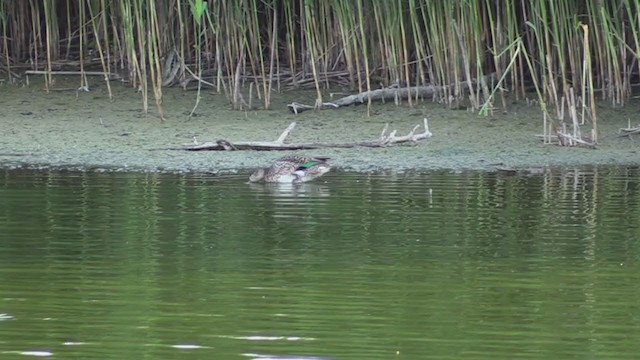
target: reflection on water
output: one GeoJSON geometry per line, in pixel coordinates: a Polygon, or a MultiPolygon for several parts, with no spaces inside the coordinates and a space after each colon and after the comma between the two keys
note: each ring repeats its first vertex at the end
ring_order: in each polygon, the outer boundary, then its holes
{"type": "Polygon", "coordinates": [[[0,173],[0,358],[49,356],[68,359],[109,358],[329,359],[556,358],[634,358],[639,351],[640,277],[638,258],[640,251],[640,171],[636,168],[550,170],[532,175],[475,172],[392,175],[330,173],[319,182],[295,185],[247,184],[246,175],[217,177],[189,175],[123,174],[12,171],[0,173]]]}
{"type": "Polygon", "coordinates": [[[284,198],[304,197],[305,198],[326,197],[330,195],[330,188],[322,183],[309,183],[291,184],[269,183],[265,184],[257,183],[248,183],[250,190],[257,193],[265,194],[267,196],[272,196],[274,200],[278,201],[284,198]]]}

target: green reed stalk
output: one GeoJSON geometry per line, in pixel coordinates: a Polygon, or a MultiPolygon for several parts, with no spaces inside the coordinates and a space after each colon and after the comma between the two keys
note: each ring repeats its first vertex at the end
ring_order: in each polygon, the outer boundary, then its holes
{"type": "MultiPolygon", "coordinates": [[[[477,102],[473,110],[478,110],[480,107],[481,98],[486,102],[491,102],[489,89],[485,79],[484,68],[484,60],[485,54],[483,42],[489,42],[481,35],[485,27],[483,23],[484,19],[480,12],[482,2],[471,2],[466,4],[461,4],[461,12],[465,18],[466,28],[464,32],[467,45],[472,55],[468,60],[473,62],[468,65],[474,69],[473,75],[475,80],[476,88],[475,98],[477,102]]],[[[492,113],[493,104],[489,108],[492,113]]]]}
{"type": "Polygon", "coordinates": [[[224,21],[224,26],[220,27],[225,31],[221,38],[225,39],[225,57],[223,61],[227,74],[227,79],[232,83],[227,90],[227,94],[232,104],[233,109],[238,110],[245,109],[245,103],[242,94],[242,76],[246,63],[247,41],[247,20],[243,8],[223,1],[221,5],[221,21],[224,21]]]}
{"type": "MultiPolygon", "coordinates": [[[[380,53],[379,57],[382,59],[381,64],[382,66],[380,76],[383,77],[392,79],[395,68],[394,58],[390,55],[392,51],[392,44],[389,43],[390,37],[381,35],[377,37],[377,43],[374,49],[377,49],[380,53]]],[[[380,6],[373,6],[373,15],[375,22],[377,34],[383,34],[385,26],[382,23],[382,14],[387,15],[383,8],[381,11],[380,6]]]]}
{"type": "Polygon", "coordinates": [[[441,94],[441,99],[450,104],[451,99],[458,99],[458,58],[457,41],[451,30],[450,21],[454,16],[452,4],[444,2],[429,2],[425,7],[425,11],[428,15],[427,23],[429,27],[427,38],[432,58],[432,64],[435,68],[434,84],[443,86],[443,94],[441,94]],[[455,84],[453,89],[448,84],[455,84]]]}
{"type": "Polygon", "coordinates": [[[500,76],[491,93],[480,109],[479,114],[485,114],[489,112],[489,108],[491,105],[491,99],[495,94],[498,89],[502,93],[503,85],[508,75],[516,65],[521,55],[521,39],[516,39],[510,44],[500,53],[493,55],[501,59],[505,54],[510,54],[511,57],[509,62],[504,69],[504,71],[500,71],[501,76],[500,76]]]}
{"type": "Polygon", "coordinates": [[[144,114],[148,113],[148,83],[147,60],[147,52],[145,49],[146,31],[144,18],[145,6],[146,5],[144,0],[133,0],[133,5],[132,14],[134,22],[135,34],[135,44],[131,45],[137,48],[137,52],[139,64],[140,80],[139,90],[142,92],[143,108],[144,114]]]}
{"type": "Polygon", "coordinates": [[[65,0],[65,7],[66,23],[65,21],[66,29],[66,49],[64,58],[68,59],[70,55],[71,51],[71,47],[73,39],[72,33],[74,31],[71,24],[72,18],[71,0],[65,0]]]}
{"type": "Polygon", "coordinates": [[[285,46],[286,60],[289,66],[292,76],[291,81],[294,86],[298,85],[297,73],[298,71],[297,65],[298,63],[297,58],[298,48],[296,45],[295,37],[296,31],[296,16],[294,7],[295,5],[293,1],[287,1],[282,3],[283,9],[284,19],[283,21],[285,25],[285,46]]]}
{"type": "Polygon", "coordinates": [[[200,80],[202,77],[202,37],[204,33],[204,29],[203,20],[207,4],[204,0],[190,0],[189,2],[192,16],[196,27],[195,43],[194,46],[196,53],[195,57],[196,59],[196,65],[198,77],[198,83],[196,101],[189,115],[190,117],[194,115],[201,99],[201,88],[202,83],[200,80]]]}
{"type": "MultiPolygon", "coordinates": [[[[593,52],[594,56],[599,60],[597,62],[598,72],[601,76],[602,81],[599,82],[599,87],[602,91],[602,99],[603,99],[612,94],[611,88],[612,80],[611,67],[608,63],[607,46],[605,42],[606,35],[603,35],[597,28],[593,28],[591,37],[595,45],[593,52]]],[[[601,14],[601,10],[599,5],[592,2],[587,2],[587,11],[590,19],[599,19],[600,25],[605,27],[607,26],[606,19],[602,23],[601,14]]]]}
{"type": "Polygon", "coordinates": [[[310,66],[312,71],[316,92],[316,107],[321,107],[322,103],[322,92],[321,92],[319,76],[317,68],[317,60],[319,57],[319,50],[316,30],[317,28],[315,18],[315,13],[313,7],[313,3],[310,1],[305,1],[303,10],[304,18],[303,17],[305,33],[304,36],[305,44],[309,53],[310,61],[310,66]]]}
{"type": "Polygon", "coordinates": [[[5,39],[5,41],[10,42],[11,46],[9,50],[10,56],[20,60],[26,59],[31,57],[30,50],[32,45],[31,41],[33,33],[31,30],[35,26],[31,23],[27,23],[27,19],[30,19],[31,9],[31,3],[26,1],[13,2],[13,9],[6,7],[7,11],[6,15],[9,29],[8,35],[5,39]]]}
{"type": "Polygon", "coordinates": [[[174,41],[177,41],[177,44],[174,44],[178,53],[179,57],[179,61],[181,81],[183,89],[186,89],[186,81],[184,81],[185,67],[185,61],[188,59],[186,37],[188,32],[186,28],[187,21],[184,16],[190,12],[185,10],[182,6],[191,6],[190,4],[186,5],[182,4],[182,2],[177,2],[174,6],[175,10],[175,14],[177,25],[176,24],[177,29],[174,29],[174,41]]]}
{"type": "Polygon", "coordinates": [[[593,84],[592,69],[591,57],[589,41],[589,27],[586,25],[580,25],[584,33],[583,42],[583,46],[584,50],[583,55],[584,60],[582,82],[582,114],[583,124],[585,118],[584,111],[586,108],[586,102],[589,101],[592,123],[592,143],[598,143],[598,134],[597,119],[595,99],[593,84]],[[586,87],[589,89],[588,100],[585,91],[586,87]]]}
{"type": "Polygon", "coordinates": [[[56,13],[51,0],[44,0],[43,2],[46,36],[47,73],[45,76],[45,88],[48,93],[49,87],[53,84],[52,72],[52,60],[58,57],[58,25],[56,13]]]}
{"type": "Polygon", "coordinates": [[[161,52],[161,34],[159,26],[158,12],[154,1],[148,2],[146,7],[147,43],[146,45],[149,61],[150,76],[152,84],[152,88],[157,109],[160,120],[164,122],[164,112],[162,106],[162,68],[160,52],[161,52]]]}
{"type": "Polygon", "coordinates": [[[423,28],[420,16],[417,11],[416,6],[417,8],[416,0],[409,0],[408,10],[409,8],[409,20],[411,27],[411,38],[414,44],[415,58],[415,68],[416,84],[419,85],[427,82],[427,76],[424,69],[429,67],[427,58],[426,47],[423,28]]]}
{"type": "Polygon", "coordinates": [[[340,52],[339,47],[339,36],[337,36],[337,29],[335,13],[333,9],[334,5],[334,1],[321,1],[318,11],[320,15],[319,29],[321,37],[319,37],[320,41],[319,47],[322,48],[320,61],[322,74],[324,74],[324,83],[325,88],[329,88],[331,86],[330,81],[330,76],[334,68],[332,65],[340,52]]]}
{"type": "Polygon", "coordinates": [[[235,65],[234,77],[230,78],[234,80],[233,89],[233,102],[236,110],[245,110],[247,104],[244,99],[242,90],[245,83],[243,75],[246,73],[246,67],[248,47],[248,20],[243,8],[236,8],[232,10],[234,15],[228,20],[236,22],[239,26],[232,25],[236,39],[236,54],[231,63],[235,65]]]}
{"type": "MultiPolygon", "coordinates": [[[[434,60],[434,56],[431,51],[430,46],[433,38],[428,35],[429,29],[429,19],[426,10],[426,6],[420,6],[419,10],[416,14],[416,23],[421,25],[414,30],[415,33],[413,37],[419,37],[421,42],[420,48],[423,55],[424,71],[432,84],[436,85],[440,83],[440,78],[435,69],[434,60]]],[[[432,99],[436,100],[437,95],[443,95],[441,94],[434,94],[432,99]]],[[[410,8],[414,9],[417,7],[412,3],[410,8]]],[[[423,83],[427,83],[426,78],[423,83]]]]}
{"type": "MultiPolygon", "coordinates": [[[[251,3],[249,7],[249,24],[248,28],[249,38],[249,58],[252,65],[254,75],[258,75],[261,80],[263,104],[265,109],[268,109],[270,105],[270,98],[267,71],[265,65],[265,60],[263,48],[264,41],[261,35],[261,31],[259,18],[258,1],[256,0],[250,0],[251,3]],[[255,64],[256,60],[259,64],[255,64]],[[254,70],[258,67],[258,71],[254,70]]],[[[270,13],[270,7],[265,4],[266,10],[264,17],[271,21],[272,17],[270,13]]],[[[273,28],[267,24],[267,31],[273,28]]]]}
{"type": "MultiPolygon", "coordinates": [[[[562,11],[562,4],[555,3],[551,3],[548,9],[542,5],[544,8],[540,10],[550,14],[550,19],[554,19],[549,24],[545,23],[544,26],[550,26],[545,29],[545,58],[549,71],[548,81],[549,93],[552,98],[553,103],[558,104],[559,97],[557,89],[558,87],[555,78],[554,70],[557,72],[559,67],[560,77],[562,84],[562,88],[565,92],[565,97],[568,98],[567,90],[569,89],[566,69],[567,63],[564,56],[566,48],[568,44],[568,38],[571,38],[570,27],[566,26],[563,19],[559,16],[567,16],[562,11]],[[554,43],[558,45],[556,51],[552,50],[554,43]]],[[[573,61],[570,62],[573,66],[573,61]]]]}
{"type": "Polygon", "coordinates": [[[114,63],[114,68],[117,68],[121,70],[125,68],[129,65],[126,61],[127,51],[124,44],[126,39],[124,32],[122,24],[127,22],[122,20],[121,8],[111,4],[111,17],[116,17],[120,19],[120,24],[117,25],[115,21],[110,21],[111,25],[111,36],[113,43],[111,51],[113,55],[112,60],[114,63]]]}
{"type": "MultiPolygon", "coordinates": [[[[33,62],[36,69],[40,68],[39,67],[39,51],[41,47],[41,43],[42,35],[40,29],[40,21],[32,21],[31,26],[32,42],[29,48],[33,48],[33,55],[31,59],[33,62]]],[[[31,15],[33,19],[40,19],[40,9],[33,0],[30,0],[31,15]]]]}
{"type": "MultiPolygon", "coordinates": [[[[123,28],[122,32],[123,36],[121,41],[125,54],[125,60],[131,81],[133,87],[146,92],[146,88],[143,88],[143,74],[142,65],[139,59],[138,47],[136,45],[136,24],[134,16],[135,11],[132,3],[128,1],[120,1],[120,11],[123,28]]],[[[143,107],[146,112],[146,95],[143,93],[143,107]]]]}
{"type": "Polygon", "coordinates": [[[109,79],[109,72],[108,59],[105,58],[106,52],[108,48],[108,40],[104,39],[104,46],[100,35],[108,36],[107,31],[101,31],[99,22],[106,25],[106,20],[104,17],[105,11],[104,4],[105,6],[104,0],[102,0],[97,10],[93,8],[96,3],[88,2],[87,7],[89,11],[90,21],[93,31],[95,43],[104,73],[105,73],[104,78],[107,88],[110,100],[113,101],[113,96],[109,79]],[[99,21],[97,13],[102,15],[99,21]]]}
{"type": "Polygon", "coordinates": [[[329,1],[323,1],[321,2],[316,2],[312,8],[314,16],[310,25],[311,25],[315,32],[313,39],[315,42],[316,56],[315,54],[316,64],[316,69],[318,73],[318,82],[322,88],[327,86],[322,84],[327,77],[326,76],[328,67],[327,60],[330,49],[330,43],[328,34],[328,23],[332,16],[326,14],[325,10],[327,5],[329,4],[329,1]]]}
{"type": "Polygon", "coordinates": [[[80,1],[78,9],[79,29],[79,36],[80,68],[80,89],[88,90],[89,88],[88,79],[84,70],[84,56],[87,40],[87,36],[85,24],[87,23],[86,18],[86,10],[84,1],[80,1]]]}
{"type": "Polygon", "coordinates": [[[13,73],[11,69],[11,60],[9,50],[9,45],[8,26],[9,18],[6,3],[4,0],[0,0],[0,26],[2,29],[2,48],[6,62],[6,70],[10,83],[13,83],[13,73]]]}
{"type": "MultiPolygon", "coordinates": [[[[275,2],[270,5],[272,15],[270,16],[271,22],[271,27],[268,35],[270,52],[269,59],[269,72],[268,70],[269,77],[265,80],[268,81],[268,86],[265,91],[266,91],[265,98],[265,109],[268,109],[270,107],[272,90],[274,79],[274,67],[277,67],[278,45],[278,37],[277,33],[279,24],[278,23],[278,13],[276,8],[275,10],[275,2]]],[[[279,74],[279,68],[278,71],[279,74]]]]}
{"type": "MultiPolygon", "coordinates": [[[[382,9],[383,13],[383,25],[378,36],[386,38],[385,42],[389,44],[389,46],[384,54],[380,54],[380,59],[386,58],[390,60],[390,63],[388,64],[391,76],[389,79],[400,86],[406,80],[403,71],[403,65],[404,61],[403,57],[401,28],[402,14],[398,12],[398,8],[394,2],[385,2],[386,7],[382,9]]],[[[378,62],[377,59],[374,58],[374,62],[378,62]]],[[[410,84],[404,84],[408,86],[410,84]]]]}
{"type": "MultiPolygon", "coordinates": [[[[400,21],[400,36],[402,52],[401,53],[401,62],[404,66],[404,80],[407,87],[411,87],[410,68],[409,50],[408,47],[407,32],[405,28],[405,21],[404,10],[402,6],[402,2],[397,2],[397,10],[400,21]]],[[[413,106],[413,102],[411,94],[408,97],[408,102],[409,106],[413,106]]]]}
{"type": "Polygon", "coordinates": [[[218,16],[221,20],[222,24],[221,28],[223,32],[222,38],[226,39],[226,46],[223,47],[224,57],[223,55],[222,63],[226,72],[226,77],[230,83],[228,88],[223,80],[223,87],[228,98],[232,103],[232,107],[236,109],[235,98],[235,91],[231,87],[231,83],[234,78],[235,63],[239,61],[240,52],[238,41],[238,35],[235,33],[237,28],[231,19],[237,18],[236,16],[232,16],[231,10],[226,1],[221,1],[221,7],[218,16]]]}
{"type": "MultiPolygon", "coordinates": [[[[627,20],[629,24],[627,30],[633,40],[632,46],[624,46],[636,59],[640,58],[640,20],[637,15],[640,10],[640,1],[636,0],[632,4],[630,0],[623,0],[623,4],[625,11],[624,16],[627,20]]],[[[640,61],[636,61],[635,65],[637,68],[636,72],[640,73],[640,61]]],[[[625,45],[627,41],[623,41],[619,35],[617,35],[618,41],[625,45]]],[[[629,66],[628,73],[632,73],[633,71],[632,66],[629,66]]],[[[630,80],[628,80],[627,84],[630,84],[630,80]]]]}
{"type": "MultiPolygon", "coordinates": [[[[365,26],[363,6],[361,2],[357,0],[357,18],[360,26],[358,26],[362,43],[362,51],[366,77],[365,78],[367,87],[366,88],[370,94],[371,88],[371,81],[369,61],[369,52],[365,35],[365,26]]],[[[371,109],[372,101],[371,96],[368,96],[367,109],[369,117],[371,114],[371,109]]]]}
{"type": "Polygon", "coordinates": [[[530,49],[535,52],[535,63],[539,65],[534,67],[531,62],[533,60],[527,57],[527,63],[531,78],[534,84],[539,84],[543,98],[541,100],[544,104],[546,96],[551,96],[552,103],[556,105],[556,113],[558,117],[561,112],[558,93],[553,77],[553,59],[551,56],[555,51],[553,48],[553,43],[549,35],[552,31],[549,27],[548,10],[545,2],[533,2],[532,7],[529,11],[531,17],[525,20],[530,30],[529,42],[526,48],[530,49]]]}
{"type": "MultiPolygon", "coordinates": [[[[544,90],[541,85],[539,80],[537,76],[532,76],[532,80],[541,109],[544,115],[550,119],[554,128],[557,128],[557,124],[553,117],[549,116],[546,105],[544,94],[544,90]]],[[[516,52],[521,53],[524,60],[530,73],[534,73],[535,68],[532,61],[533,57],[527,52],[525,43],[520,39],[518,39],[517,44],[518,48],[516,52]]]]}
{"type": "Polygon", "coordinates": [[[605,60],[599,60],[607,65],[607,73],[610,91],[609,96],[615,106],[623,104],[625,96],[627,98],[626,90],[622,76],[624,72],[621,66],[621,62],[619,58],[619,52],[625,49],[625,46],[619,47],[614,34],[620,34],[622,33],[617,24],[623,24],[617,17],[618,11],[608,11],[604,4],[600,4],[600,20],[602,24],[602,45],[605,56],[605,60]]]}
{"type": "MultiPolygon", "coordinates": [[[[511,78],[511,87],[515,96],[515,100],[522,100],[526,98],[526,88],[524,74],[526,68],[523,56],[519,54],[517,57],[517,61],[514,65],[514,69],[511,73],[510,80],[511,78]]],[[[518,40],[522,43],[522,37],[520,37],[517,4],[516,6],[517,0],[514,0],[505,21],[507,39],[512,39],[512,41],[518,40]]],[[[515,57],[515,49],[511,46],[508,56],[509,60],[515,57]]],[[[499,0],[495,0],[496,7],[502,2],[499,0]]]]}
{"type": "Polygon", "coordinates": [[[214,43],[212,50],[215,55],[216,81],[216,91],[220,94],[223,83],[223,54],[221,42],[222,40],[221,34],[220,17],[215,15],[221,13],[220,2],[216,1],[208,6],[205,12],[206,18],[209,25],[210,31],[212,31],[214,35],[213,39],[214,43]]]}
{"type": "MultiPolygon", "coordinates": [[[[497,79],[500,79],[498,85],[495,85],[494,90],[487,100],[486,98],[482,107],[486,107],[489,103],[489,100],[495,95],[495,90],[499,88],[502,106],[503,110],[506,111],[507,105],[505,94],[502,87],[499,85],[504,81],[503,73],[505,72],[504,65],[505,67],[504,54],[507,52],[501,50],[505,48],[505,43],[506,39],[504,35],[502,14],[504,9],[494,12],[490,0],[485,0],[485,6],[487,17],[487,22],[486,26],[495,30],[490,32],[490,50],[493,56],[493,65],[495,69],[495,75],[497,79]]],[[[515,63],[516,57],[514,57],[510,63],[509,70],[515,63]]],[[[511,6],[511,0],[506,4],[502,5],[511,6]]]]}
{"type": "Polygon", "coordinates": [[[347,0],[338,0],[335,8],[336,14],[336,20],[338,24],[341,41],[341,45],[349,78],[351,88],[356,88],[356,83],[361,92],[362,86],[359,68],[359,52],[357,44],[357,38],[355,35],[356,24],[354,22],[352,14],[354,13],[353,8],[354,4],[353,1],[347,0]]]}
{"type": "MultiPolygon", "coordinates": [[[[100,10],[101,8],[100,17],[100,22],[102,26],[101,30],[103,34],[102,39],[104,40],[103,53],[105,53],[100,55],[102,60],[104,54],[104,63],[102,68],[106,67],[105,73],[111,74],[111,54],[110,37],[111,35],[108,30],[108,24],[109,20],[108,18],[108,14],[111,9],[112,5],[107,6],[106,0],[100,0],[100,10]]],[[[113,98],[113,94],[112,96],[110,85],[107,85],[109,92],[109,96],[112,101],[113,98]]]]}
{"type": "Polygon", "coordinates": [[[474,109],[478,109],[478,104],[474,90],[471,73],[469,60],[462,32],[456,20],[453,20],[452,25],[455,31],[455,32],[459,46],[462,61],[462,65],[465,74],[466,82],[468,88],[471,105],[474,109]]]}

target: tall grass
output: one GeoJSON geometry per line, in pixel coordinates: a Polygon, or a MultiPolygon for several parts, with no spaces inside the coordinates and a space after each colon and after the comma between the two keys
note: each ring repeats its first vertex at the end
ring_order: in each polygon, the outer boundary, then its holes
{"type": "MultiPolygon", "coordinates": [[[[566,0],[562,1],[470,0],[452,2],[420,0],[396,1],[362,0],[263,0],[219,1],[137,0],[130,1],[82,0],[0,0],[0,71],[12,81],[19,80],[21,69],[45,70],[47,87],[53,84],[56,71],[63,65],[76,64],[81,73],[98,67],[110,78],[119,77],[140,91],[144,109],[148,110],[148,95],[153,94],[158,112],[162,114],[162,87],[178,82],[186,89],[208,87],[225,94],[234,108],[271,107],[271,93],[282,89],[315,88],[317,104],[321,106],[328,87],[341,86],[356,91],[365,91],[395,84],[402,86],[437,85],[440,90],[433,99],[456,108],[463,107],[490,114],[496,107],[508,112],[509,97],[520,99],[530,96],[532,88],[539,85],[539,101],[560,114],[562,98],[567,98],[572,88],[579,98],[585,121],[596,121],[594,100],[607,99],[614,107],[623,105],[640,79],[640,0],[566,0]],[[176,82],[166,80],[165,58],[173,50],[177,55],[176,82]],[[97,56],[88,58],[88,47],[95,48],[97,56]],[[500,96],[499,107],[494,103],[496,94],[500,96]],[[253,104],[252,97],[262,100],[253,104]]],[[[86,78],[81,77],[82,86],[86,86],[86,78]]],[[[202,98],[199,90],[195,104],[202,98]]],[[[418,99],[410,98],[409,105],[418,99]]]]}

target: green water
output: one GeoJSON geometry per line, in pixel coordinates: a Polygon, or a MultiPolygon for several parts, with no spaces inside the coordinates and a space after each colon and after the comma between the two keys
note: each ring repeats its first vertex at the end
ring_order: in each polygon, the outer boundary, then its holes
{"type": "Polygon", "coordinates": [[[640,354],[640,170],[631,168],[553,170],[537,176],[515,176],[499,173],[438,173],[394,176],[330,173],[321,182],[288,187],[246,184],[246,176],[211,177],[194,175],[128,174],[0,171],[0,358],[50,357],[65,359],[557,359],[633,359],[640,354]]]}

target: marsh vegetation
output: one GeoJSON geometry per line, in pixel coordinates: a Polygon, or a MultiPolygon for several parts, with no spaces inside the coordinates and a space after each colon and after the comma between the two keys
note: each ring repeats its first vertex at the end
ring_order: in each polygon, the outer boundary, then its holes
{"type": "MultiPolygon", "coordinates": [[[[87,88],[87,75],[100,74],[107,79],[121,79],[129,86],[139,89],[144,110],[148,111],[150,98],[154,101],[159,115],[163,118],[163,87],[174,85],[197,89],[192,113],[196,111],[203,87],[225,95],[234,109],[271,108],[273,92],[305,88],[316,89],[316,104],[322,104],[328,89],[340,88],[350,92],[365,92],[382,87],[417,87],[430,83],[439,87],[431,99],[455,108],[463,107],[486,115],[498,109],[508,111],[511,101],[531,101],[539,105],[550,130],[561,130],[565,118],[570,118],[569,125],[591,123],[593,142],[597,141],[597,115],[595,101],[605,100],[615,107],[623,106],[638,83],[640,38],[640,1],[620,0],[606,2],[595,0],[538,1],[534,2],[485,0],[446,2],[415,0],[389,2],[376,0],[281,1],[275,0],[212,1],[146,0],[120,1],[96,0],[0,0],[0,69],[4,81],[19,82],[27,71],[44,75],[47,86],[53,86],[56,74],[64,70],[77,71],[81,88],[87,88]]],[[[422,99],[410,96],[404,100],[410,105],[422,99]]]]}

